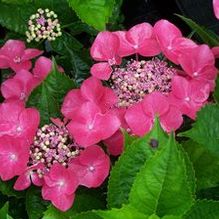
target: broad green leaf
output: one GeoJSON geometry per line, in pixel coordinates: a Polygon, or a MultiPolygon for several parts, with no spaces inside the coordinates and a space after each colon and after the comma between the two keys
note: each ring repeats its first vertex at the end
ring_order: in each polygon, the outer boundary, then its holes
{"type": "Polygon", "coordinates": [[[27,191],[26,196],[25,205],[26,203],[26,209],[29,219],[41,219],[43,215],[44,210],[45,211],[48,204],[45,200],[43,200],[41,196],[41,192],[40,189],[33,187],[32,187],[27,191]]]}
{"type": "MultiPolygon", "coordinates": [[[[83,212],[79,214],[73,215],[68,218],[64,218],[67,219],[102,219],[102,217],[98,216],[95,212],[94,210],[94,212],[90,211],[86,212],[83,212]]],[[[47,218],[50,219],[63,219],[61,218],[47,218]]]]}
{"type": "Polygon", "coordinates": [[[193,202],[193,196],[191,192],[191,187],[187,181],[188,177],[186,173],[186,166],[184,158],[184,154],[178,148],[173,135],[171,135],[167,144],[163,146],[161,150],[156,153],[150,160],[148,160],[137,175],[131,190],[129,198],[130,204],[141,212],[147,214],[151,214],[155,213],[159,216],[164,216],[169,214],[179,216],[183,215],[191,206],[193,202]]]}
{"type": "Polygon", "coordinates": [[[219,217],[219,202],[211,200],[212,201],[204,200],[199,200],[195,202],[195,203],[185,216],[182,218],[187,219],[218,219],[219,217]]]}
{"type": "Polygon", "coordinates": [[[210,46],[218,46],[219,44],[219,38],[216,34],[211,31],[204,28],[199,25],[192,20],[181,15],[176,15],[179,17],[194,31],[195,31],[202,40],[202,41],[210,46]]]}
{"type": "Polygon", "coordinates": [[[128,202],[128,195],[130,191],[132,185],[135,179],[136,175],[144,164],[146,160],[150,158],[154,153],[156,149],[151,147],[151,141],[157,142],[159,147],[165,145],[168,139],[166,135],[160,126],[158,120],[156,120],[153,130],[148,134],[142,138],[140,138],[132,142],[132,144],[125,148],[125,150],[118,160],[115,164],[111,171],[109,180],[107,198],[108,207],[110,208],[115,207],[119,208],[123,204],[128,202]]]}
{"type": "Polygon", "coordinates": [[[202,189],[206,189],[208,188],[217,186],[219,182],[219,170],[218,172],[219,166],[219,157],[211,153],[203,146],[191,140],[188,141],[183,144],[184,148],[187,152],[193,164],[195,171],[197,182],[197,188],[198,190],[202,189]]]}
{"type": "Polygon", "coordinates": [[[59,37],[54,41],[50,42],[51,44],[52,50],[53,50],[58,53],[61,54],[66,54],[65,45],[67,45],[72,50],[76,51],[80,51],[83,47],[83,45],[75,38],[69,34],[64,32],[61,37],[59,37]]]}
{"type": "Polygon", "coordinates": [[[3,0],[1,1],[7,3],[12,4],[22,4],[30,2],[32,0],[3,0]]]}
{"type": "Polygon", "coordinates": [[[73,9],[82,21],[83,21],[89,25],[92,26],[98,30],[104,30],[105,28],[106,22],[107,24],[112,13],[115,0],[68,0],[69,4],[73,9]]]}
{"type": "MultiPolygon", "coordinates": [[[[139,212],[134,208],[129,206],[124,206],[120,209],[113,209],[106,211],[97,211],[96,214],[100,216],[104,219],[148,219],[148,216],[143,214],[139,212]]],[[[153,219],[158,219],[156,218],[150,218],[153,219]]],[[[159,219],[159,217],[157,218],[159,219]]]]}
{"type": "Polygon", "coordinates": [[[124,138],[124,142],[125,140],[124,145],[126,149],[129,145],[130,145],[136,140],[139,138],[133,135],[129,135],[129,134],[124,128],[122,131],[124,138]]]}
{"type": "Polygon", "coordinates": [[[3,219],[14,219],[12,217],[8,215],[9,205],[9,204],[7,201],[4,206],[0,209],[0,218],[3,219]]]}
{"type": "Polygon", "coordinates": [[[219,105],[219,77],[217,77],[216,82],[216,87],[213,95],[214,97],[214,98],[219,105]]]}
{"type": "Polygon", "coordinates": [[[52,117],[56,117],[60,116],[60,108],[64,97],[67,93],[67,92],[73,88],[75,88],[75,84],[68,76],[63,73],[58,72],[54,62],[52,70],[47,77],[31,94],[28,100],[27,105],[30,106],[35,107],[39,110],[41,118],[41,125],[48,123],[50,123],[50,118],[52,117]]]}
{"type": "Polygon", "coordinates": [[[212,153],[215,154],[219,155],[219,146],[218,148],[219,142],[219,109],[218,105],[210,104],[212,105],[207,105],[198,112],[196,120],[191,129],[183,133],[180,133],[180,136],[183,136],[191,138],[194,141],[201,145],[212,153]]]}
{"type": "Polygon", "coordinates": [[[182,217],[178,216],[169,215],[162,217],[162,219],[182,219],[182,217]]]}

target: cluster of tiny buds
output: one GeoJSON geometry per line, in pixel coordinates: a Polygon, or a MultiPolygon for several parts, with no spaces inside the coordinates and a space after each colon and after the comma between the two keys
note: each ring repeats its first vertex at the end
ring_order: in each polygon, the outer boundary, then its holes
{"type": "Polygon", "coordinates": [[[141,60],[143,61],[136,61],[134,60],[128,61],[125,67],[121,67],[115,68],[112,74],[111,79],[111,87],[117,95],[119,100],[117,106],[120,107],[128,107],[142,100],[146,94],[148,94],[154,91],[158,91],[164,94],[170,93],[171,89],[171,81],[172,77],[176,74],[177,70],[172,67],[169,67],[167,62],[157,59],[159,58],[155,58],[148,61],[141,60]]]}
{"type": "Polygon", "coordinates": [[[62,35],[60,26],[59,21],[57,18],[57,14],[54,13],[54,11],[49,11],[49,9],[46,9],[44,10],[40,8],[37,11],[37,13],[30,16],[30,18],[28,22],[28,31],[26,31],[27,41],[28,42],[32,42],[30,41],[34,40],[38,42],[41,40],[46,39],[50,41],[53,41],[58,37],[62,35]]]}
{"type": "Polygon", "coordinates": [[[59,163],[66,167],[67,167],[70,160],[74,158],[80,154],[80,148],[73,140],[69,135],[68,131],[65,126],[61,127],[57,127],[57,126],[53,124],[48,124],[50,125],[45,125],[37,131],[33,144],[31,145],[30,152],[30,158],[29,165],[33,165],[39,163],[43,163],[45,167],[45,170],[38,169],[37,171],[40,177],[41,176],[42,176],[45,171],[48,172],[51,167],[54,163],[59,163]]]}

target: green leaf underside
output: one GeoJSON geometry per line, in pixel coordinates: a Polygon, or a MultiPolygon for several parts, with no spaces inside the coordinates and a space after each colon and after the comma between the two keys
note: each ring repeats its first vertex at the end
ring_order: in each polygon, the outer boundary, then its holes
{"type": "Polygon", "coordinates": [[[7,201],[2,208],[0,210],[0,218],[3,219],[14,219],[8,215],[9,205],[9,204],[7,201]]]}
{"type": "Polygon", "coordinates": [[[156,150],[155,148],[153,149],[149,144],[151,139],[157,139],[159,143],[158,147],[162,147],[162,145],[165,145],[168,139],[166,135],[160,126],[158,120],[156,120],[153,130],[148,134],[142,138],[137,139],[130,144],[125,146],[125,150],[116,163],[111,171],[108,187],[107,202],[109,208],[116,207],[121,207],[123,204],[128,202],[128,195],[136,175],[144,164],[146,160],[152,156],[156,150]]]}
{"type": "Polygon", "coordinates": [[[112,13],[115,0],[68,0],[69,4],[73,9],[81,20],[88,24],[88,25],[92,26],[98,30],[104,30],[105,28],[106,23],[108,23],[109,17],[110,17],[112,13]]]}
{"type": "Polygon", "coordinates": [[[52,72],[50,72],[46,79],[32,92],[28,100],[27,105],[30,106],[35,107],[39,110],[40,114],[41,124],[42,125],[50,123],[50,118],[53,117],[59,117],[60,115],[60,108],[64,97],[67,93],[67,92],[73,88],[75,88],[75,84],[68,76],[63,73],[58,72],[54,64],[52,72]]]}
{"type": "Polygon", "coordinates": [[[198,112],[196,120],[191,129],[183,133],[180,133],[181,136],[189,137],[190,138],[194,141],[201,145],[205,148],[212,153],[216,155],[219,155],[219,146],[218,148],[219,142],[219,122],[218,124],[219,118],[219,109],[218,105],[210,104],[212,105],[207,105],[198,112]]]}
{"type": "Polygon", "coordinates": [[[195,31],[202,40],[202,41],[210,46],[218,46],[219,44],[219,38],[215,33],[210,30],[205,29],[207,28],[202,27],[196,23],[192,20],[181,15],[176,15],[179,17],[194,31],[195,31]]]}
{"type": "Polygon", "coordinates": [[[147,214],[151,214],[155,213],[160,216],[171,215],[181,216],[190,208],[193,202],[193,196],[191,192],[191,187],[187,181],[186,166],[184,158],[184,154],[178,148],[173,136],[171,136],[168,143],[149,160],[145,164],[140,171],[137,176],[131,190],[129,199],[131,205],[132,205],[141,212],[147,214]]]}
{"type": "Polygon", "coordinates": [[[182,218],[187,219],[218,219],[219,217],[219,203],[218,201],[206,200],[200,200],[196,201],[187,214],[182,218]]]}

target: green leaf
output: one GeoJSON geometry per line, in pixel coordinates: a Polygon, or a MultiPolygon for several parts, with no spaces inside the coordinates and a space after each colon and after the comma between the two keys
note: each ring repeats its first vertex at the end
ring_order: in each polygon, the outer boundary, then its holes
{"type": "Polygon", "coordinates": [[[109,19],[112,13],[115,0],[68,0],[69,4],[73,9],[82,21],[83,21],[89,25],[101,31],[105,29],[105,26],[109,19]]]}
{"type": "Polygon", "coordinates": [[[136,177],[136,178],[131,190],[129,199],[131,205],[132,205],[141,212],[147,214],[151,214],[155,213],[159,216],[172,215],[181,216],[186,211],[190,208],[193,202],[193,196],[191,192],[191,188],[187,180],[186,166],[184,158],[184,154],[178,148],[173,135],[171,135],[167,144],[163,146],[161,150],[156,153],[151,159],[147,161],[136,177]]]}
{"type": "Polygon", "coordinates": [[[216,86],[215,90],[213,94],[214,98],[219,105],[219,77],[217,77],[216,82],[216,86]]]}
{"type": "Polygon", "coordinates": [[[125,142],[124,143],[125,148],[126,148],[130,145],[139,138],[133,135],[129,135],[129,134],[124,128],[122,131],[125,142]]]}
{"type": "Polygon", "coordinates": [[[180,136],[184,136],[190,138],[214,154],[215,154],[219,155],[219,146],[218,148],[219,142],[219,122],[218,124],[219,118],[219,109],[218,105],[211,104],[207,105],[198,112],[196,120],[194,124],[193,125],[192,129],[189,130],[180,134],[180,136]]]}
{"type": "Polygon", "coordinates": [[[24,194],[24,192],[19,192],[14,190],[13,188],[14,184],[14,180],[12,180],[5,182],[0,180],[0,192],[4,195],[5,195],[9,197],[13,197],[20,198],[24,197],[25,192],[24,194]]]}
{"type": "MultiPolygon", "coordinates": [[[[79,214],[73,215],[68,218],[64,218],[67,219],[101,219],[103,218],[99,216],[94,212],[96,211],[92,212],[90,211],[88,212],[83,212],[79,214]]],[[[47,218],[50,219],[63,219],[61,218],[47,218]]]]}
{"type": "Polygon", "coordinates": [[[192,207],[189,211],[184,217],[184,219],[218,219],[219,217],[219,203],[218,201],[198,200],[192,207]]]}
{"type": "Polygon", "coordinates": [[[134,208],[129,206],[124,206],[120,209],[114,209],[107,211],[97,211],[96,214],[100,216],[104,219],[148,219],[148,216],[145,215],[139,212],[134,208]]]}
{"type": "Polygon", "coordinates": [[[41,192],[40,189],[33,187],[32,187],[27,191],[26,196],[26,201],[25,199],[26,208],[29,219],[38,219],[42,218],[43,214],[44,210],[45,211],[48,204],[47,202],[43,200],[41,196],[41,192]]]}
{"type": "Polygon", "coordinates": [[[14,219],[12,217],[8,215],[9,204],[7,201],[4,206],[0,209],[0,218],[3,219],[14,219]]]}
{"type": "Polygon", "coordinates": [[[76,87],[74,82],[66,75],[63,73],[58,72],[54,62],[52,70],[47,77],[31,94],[28,100],[27,105],[30,106],[35,107],[39,110],[41,118],[41,125],[43,125],[47,123],[50,123],[50,118],[53,117],[59,117],[60,115],[60,107],[62,103],[64,97],[67,93],[71,89],[76,87]]]}
{"type": "Polygon", "coordinates": [[[1,1],[7,3],[12,4],[22,4],[30,2],[32,0],[3,0],[1,1]]]}
{"type": "Polygon", "coordinates": [[[218,173],[219,165],[219,157],[209,152],[206,148],[199,144],[191,140],[187,141],[183,145],[189,156],[191,161],[192,161],[195,171],[197,182],[197,188],[198,190],[202,189],[206,189],[208,188],[217,186],[219,182],[219,171],[218,173]]]}
{"type": "Polygon", "coordinates": [[[193,30],[197,33],[204,43],[208,44],[208,45],[213,47],[214,46],[218,46],[219,44],[219,38],[216,34],[211,31],[204,28],[199,25],[192,20],[181,15],[176,15],[179,17],[193,30]]]}
{"type": "Polygon", "coordinates": [[[116,207],[118,208],[122,206],[122,204],[128,202],[128,195],[135,178],[140,169],[144,164],[146,160],[150,158],[155,152],[155,148],[152,148],[150,144],[151,140],[158,142],[158,147],[160,147],[166,143],[168,139],[167,136],[161,128],[158,120],[156,120],[153,130],[148,134],[142,138],[140,138],[132,142],[132,144],[125,148],[125,150],[118,160],[115,164],[111,171],[110,176],[108,187],[107,200],[109,208],[116,207]]]}

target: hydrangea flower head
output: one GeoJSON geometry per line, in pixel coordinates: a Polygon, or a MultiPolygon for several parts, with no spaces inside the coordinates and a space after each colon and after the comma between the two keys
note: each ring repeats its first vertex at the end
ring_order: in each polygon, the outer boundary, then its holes
{"type": "Polygon", "coordinates": [[[50,41],[53,41],[58,37],[62,35],[60,26],[59,21],[57,18],[57,14],[54,13],[54,11],[50,11],[49,9],[43,9],[39,8],[37,11],[37,13],[30,16],[30,18],[28,22],[28,30],[26,33],[27,38],[27,42],[31,42],[33,40],[37,41],[37,42],[41,40],[46,39],[50,41]]]}

